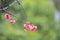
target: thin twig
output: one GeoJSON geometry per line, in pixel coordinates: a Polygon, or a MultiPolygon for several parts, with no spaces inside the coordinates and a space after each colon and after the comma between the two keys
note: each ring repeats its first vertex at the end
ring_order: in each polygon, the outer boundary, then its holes
{"type": "MultiPolygon", "coordinates": [[[[23,11],[24,13],[24,19],[23,20],[27,18],[26,13],[23,7],[19,1],[17,0],[17,3],[20,5],[19,7],[19,9],[21,5],[23,11]]],[[[23,23],[25,23],[24,20],[23,23]]]]}

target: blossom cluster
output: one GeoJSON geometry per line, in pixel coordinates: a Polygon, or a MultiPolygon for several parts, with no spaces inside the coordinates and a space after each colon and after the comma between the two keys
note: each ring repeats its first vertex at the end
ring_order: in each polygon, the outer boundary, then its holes
{"type": "MultiPolygon", "coordinates": [[[[37,26],[33,25],[32,25],[28,22],[24,24],[24,32],[26,32],[26,30],[34,31],[37,30],[37,26]]],[[[13,19],[11,17],[10,13],[6,13],[5,15],[5,19],[9,20],[9,21],[11,24],[15,24],[16,21],[13,19]]]]}
{"type": "Polygon", "coordinates": [[[11,17],[10,13],[6,13],[5,15],[5,19],[10,20],[8,21],[12,24],[15,24],[15,20],[11,18],[11,17]]]}
{"type": "Polygon", "coordinates": [[[29,23],[25,23],[24,26],[24,32],[26,32],[26,28],[27,29],[31,31],[33,31],[37,30],[37,26],[33,25],[32,25],[29,23]]]}

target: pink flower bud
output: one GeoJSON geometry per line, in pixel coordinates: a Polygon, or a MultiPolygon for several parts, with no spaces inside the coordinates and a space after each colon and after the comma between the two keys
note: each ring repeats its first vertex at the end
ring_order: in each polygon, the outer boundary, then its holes
{"type": "Polygon", "coordinates": [[[28,29],[31,30],[34,28],[30,25],[28,29]]]}
{"type": "Polygon", "coordinates": [[[24,26],[24,28],[27,28],[25,29],[29,28],[30,24],[29,23],[25,23],[24,26]]]}
{"type": "Polygon", "coordinates": [[[24,29],[24,32],[26,32],[26,29],[24,29]]]}
{"type": "Polygon", "coordinates": [[[6,19],[10,19],[10,14],[8,13],[6,13],[5,16],[6,19]]]}
{"type": "Polygon", "coordinates": [[[31,30],[31,31],[35,31],[37,28],[37,26],[33,26],[31,30]]]}
{"type": "Polygon", "coordinates": [[[10,22],[11,24],[15,24],[15,20],[11,19],[10,22]]]}

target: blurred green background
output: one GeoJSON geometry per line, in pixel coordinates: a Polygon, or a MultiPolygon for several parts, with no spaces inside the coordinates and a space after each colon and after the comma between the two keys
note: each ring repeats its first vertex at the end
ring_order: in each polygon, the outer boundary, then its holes
{"type": "Polygon", "coordinates": [[[21,4],[23,7],[22,9],[21,5],[19,9],[18,7],[20,6],[16,3],[13,5],[9,7],[8,11],[12,12],[11,13],[16,15],[17,17],[16,19],[13,15],[12,18],[13,18],[17,21],[16,24],[13,25],[8,22],[4,17],[5,12],[4,12],[0,14],[1,17],[0,20],[1,18],[0,22],[1,20],[0,25],[0,40],[60,40],[60,35],[59,37],[60,33],[59,35],[60,31],[59,33],[60,29],[58,25],[60,24],[55,20],[54,14],[55,16],[55,12],[56,10],[54,4],[50,4],[49,0],[19,0],[21,4]],[[21,20],[25,20],[27,23],[28,21],[32,23],[31,24],[35,25],[39,28],[35,31],[31,31],[27,30],[26,34],[24,31],[23,22],[22,24],[21,20]],[[26,13],[24,13],[25,10],[26,13]],[[24,7],[24,12],[23,10],[24,7]]]}

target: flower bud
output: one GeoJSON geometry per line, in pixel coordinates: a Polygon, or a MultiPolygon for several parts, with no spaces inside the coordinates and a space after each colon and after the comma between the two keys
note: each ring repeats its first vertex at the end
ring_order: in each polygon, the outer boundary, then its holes
{"type": "Polygon", "coordinates": [[[13,19],[11,19],[10,22],[11,24],[15,24],[15,20],[13,19]]]}
{"type": "Polygon", "coordinates": [[[6,13],[5,16],[6,19],[10,19],[10,14],[8,13],[6,13]]]}
{"type": "Polygon", "coordinates": [[[26,32],[26,29],[24,29],[24,32],[26,32]]]}

